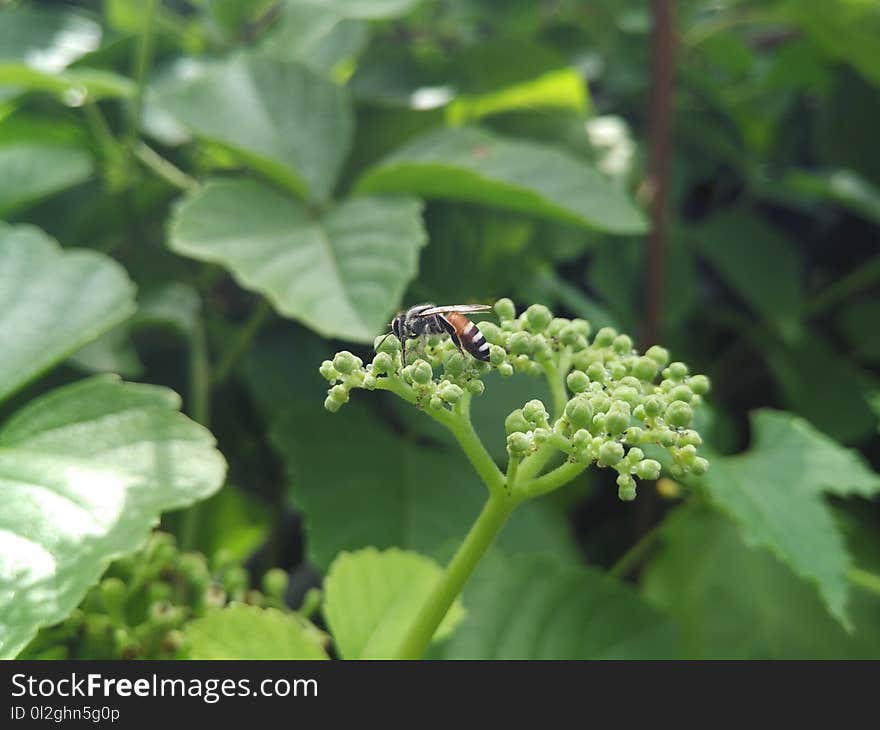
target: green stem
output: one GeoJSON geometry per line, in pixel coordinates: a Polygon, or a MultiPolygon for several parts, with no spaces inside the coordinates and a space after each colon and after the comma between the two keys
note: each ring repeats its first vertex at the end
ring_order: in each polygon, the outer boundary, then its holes
{"type": "Polygon", "coordinates": [[[555,490],[572,480],[587,468],[588,463],[567,461],[549,472],[533,480],[523,483],[521,488],[517,490],[521,498],[528,499],[534,498],[555,490]]]}
{"type": "Polygon", "coordinates": [[[563,412],[568,398],[565,381],[570,365],[561,357],[559,364],[547,361],[541,364],[546,376],[551,393],[553,404],[553,419],[559,418],[563,412]]]}
{"type": "Polygon", "coordinates": [[[820,292],[806,305],[805,310],[807,315],[814,316],[829,310],[842,301],[859,292],[871,286],[880,279],[880,256],[875,256],[861,265],[820,292]]]}
{"type": "Polygon", "coordinates": [[[173,186],[184,191],[192,191],[199,187],[198,181],[181,170],[143,142],[137,142],[134,146],[133,152],[139,161],[152,172],[173,186]]]}
{"type": "Polygon", "coordinates": [[[144,19],[140,37],[135,52],[133,68],[133,76],[136,85],[130,114],[128,122],[128,142],[132,147],[138,136],[143,107],[147,71],[152,57],[155,22],[158,6],[158,0],[146,0],[144,14],[144,19]]]}
{"type": "Polygon", "coordinates": [[[417,659],[422,657],[444,617],[460,593],[475,567],[497,536],[518,502],[504,493],[493,492],[473,526],[406,634],[395,658],[402,659],[417,659]]]}
{"type": "Polygon", "coordinates": [[[660,528],[663,523],[659,523],[642,535],[640,539],[627,550],[624,554],[608,571],[608,575],[619,579],[625,577],[629,574],[643,561],[647,554],[653,546],[660,534],[660,528]]]}
{"type": "Polygon", "coordinates": [[[259,303],[255,305],[247,321],[242,326],[237,335],[228,348],[223,352],[215,369],[214,378],[214,387],[218,386],[224,383],[241,357],[249,348],[264,323],[273,310],[267,299],[261,299],[259,303]]]}
{"type": "Polygon", "coordinates": [[[855,567],[851,567],[847,573],[847,579],[852,583],[867,591],[880,596],[880,575],[855,567]]]}

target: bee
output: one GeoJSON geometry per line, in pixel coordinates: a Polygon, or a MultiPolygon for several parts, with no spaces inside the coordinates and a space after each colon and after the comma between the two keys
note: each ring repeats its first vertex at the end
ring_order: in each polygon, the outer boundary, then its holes
{"type": "Polygon", "coordinates": [[[410,339],[420,338],[426,335],[447,333],[459,351],[466,351],[477,360],[489,362],[489,346],[479,328],[463,313],[490,311],[490,305],[459,305],[437,306],[431,303],[424,303],[412,307],[397,314],[391,322],[392,332],[385,336],[395,335],[400,342],[402,350],[402,362],[406,364],[406,342],[410,339]]]}

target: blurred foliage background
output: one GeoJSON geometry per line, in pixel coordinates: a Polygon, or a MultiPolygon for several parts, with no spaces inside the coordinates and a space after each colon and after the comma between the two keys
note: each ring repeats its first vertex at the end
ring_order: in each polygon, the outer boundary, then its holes
{"type": "MultiPolygon", "coordinates": [[[[418,301],[536,303],[632,334],[641,350],[656,340],[714,383],[701,428],[713,465],[703,482],[680,484],[664,478],[632,503],[620,503],[611,477],[597,470],[516,516],[465,592],[466,619],[436,654],[451,657],[657,656],[764,658],[880,657],[880,448],[880,145],[880,5],[870,0],[545,0],[164,0],[0,3],[0,218],[39,226],[66,247],[93,248],[119,261],[139,288],[136,314],[2,406],[3,417],[27,399],[88,373],[108,371],[177,390],[189,415],[211,428],[229,465],[227,485],[206,503],[162,518],[183,550],[203,552],[213,564],[244,566],[253,586],[273,567],[289,573],[286,603],[296,609],[342,549],[399,546],[445,560],[480,508],[481,488],[448,438],[419,414],[376,392],[336,418],[324,413],[319,362],[343,346],[365,356],[395,309],[418,301]],[[317,248],[287,260],[285,250],[317,225],[331,238],[341,275],[317,248]],[[656,19],[671,10],[668,34],[656,19]]],[[[494,456],[504,457],[503,417],[526,400],[546,394],[543,383],[521,376],[492,382],[474,407],[477,427],[494,456]]]]}

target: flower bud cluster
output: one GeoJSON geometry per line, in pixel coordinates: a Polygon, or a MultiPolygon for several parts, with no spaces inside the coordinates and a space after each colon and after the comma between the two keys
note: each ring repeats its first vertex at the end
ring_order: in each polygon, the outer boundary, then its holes
{"type": "Polygon", "coordinates": [[[483,321],[478,324],[490,347],[488,365],[461,354],[447,337],[430,337],[419,347],[407,346],[413,353],[406,364],[400,363],[400,344],[394,336],[376,340],[377,352],[371,364],[364,366],[360,358],[346,351],[321,364],[320,372],[331,384],[324,407],[335,412],[348,400],[351,388],[374,389],[381,378],[399,379],[416,394],[415,404],[426,409],[452,408],[466,392],[479,395],[483,390],[482,376],[492,369],[505,376],[521,373],[564,379],[566,403],[553,419],[544,403],[533,399],[509,415],[505,422],[509,457],[522,460],[542,448],[560,450],[571,461],[615,469],[620,499],[635,499],[637,480],[656,480],[661,474],[661,462],[645,455],[645,449],[664,449],[669,455],[669,472],[675,477],[706,472],[708,461],[696,453],[702,439],[691,427],[695,410],[711,387],[706,375],[692,374],[684,363],[671,361],[667,349],[653,345],[642,355],[635,350],[631,338],[607,326],[594,333],[586,320],[555,317],[547,307],[535,303],[518,316],[510,299],[502,299],[494,306],[500,322],[483,321]]]}
{"type": "Polygon", "coordinates": [[[202,616],[211,608],[220,608],[233,601],[283,609],[289,575],[279,568],[268,571],[263,578],[261,591],[250,589],[248,573],[229,556],[218,555],[212,566],[203,554],[195,552],[179,552],[172,534],[155,532],[139,552],[116,561],[109,568],[99,584],[92,588],[74,612],[62,623],[42,630],[22,653],[21,658],[130,659],[157,659],[180,658],[186,656],[185,624],[190,620],[202,616]]]}

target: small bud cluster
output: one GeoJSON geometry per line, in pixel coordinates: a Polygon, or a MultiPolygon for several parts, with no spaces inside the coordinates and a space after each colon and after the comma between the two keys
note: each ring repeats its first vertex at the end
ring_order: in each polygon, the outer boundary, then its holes
{"type": "Polygon", "coordinates": [[[182,629],[187,621],[202,616],[211,608],[221,608],[232,600],[265,607],[284,608],[284,596],[288,582],[287,572],[279,569],[269,570],[263,578],[262,592],[249,588],[249,574],[239,565],[221,554],[210,566],[204,554],[193,552],[179,552],[172,534],[156,532],[139,552],[116,561],[110,566],[99,584],[92,588],[74,612],[62,623],[42,630],[24,651],[20,658],[43,659],[159,659],[180,658],[186,655],[186,641],[182,629]]]}
{"type": "Polygon", "coordinates": [[[348,399],[351,388],[375,389],[379,378],[399,379],[415,392],[417,406],[429,409],[452,408],[466,391],[478,396],[483,390],[482,375],[493,369],[505,377],[518,373],[564,378],[567,401],[554,421],[542,401],[532,400],[510,414],[505,421],[509,457],[522,460],[547,444],[566,454],[569,461],[596,465],[617,470],[618,495],[624,500],[635,499],[636,479],[656,480],[662,471],[660,462],[645,455],[644,448],[660,448],[670,455],[669,473],[675,477],[706,472],[708,461],[696,453],[702,439],[691,427],[693,412],[711,386],[706,375],[691,375],[685,363],[671,362],[668,351],[653,345],[642,355],[634,350],[631,338],[606,326],[593,335],[588,321],[555,317],[547,307],[535,303],[518,316],[510,299],[502,299],[494,306],[500,323],[480,322],[479,326],[490,346],[488,365],[461,354],[447,338],[431,337],[407,364],[400,363],[400,344],[394,336],[376,340],[377,354],[365,368],[361,359],[346,351],[321,364],[320,372],[331,384],[324,407],[335,413],[348,399]]]}

